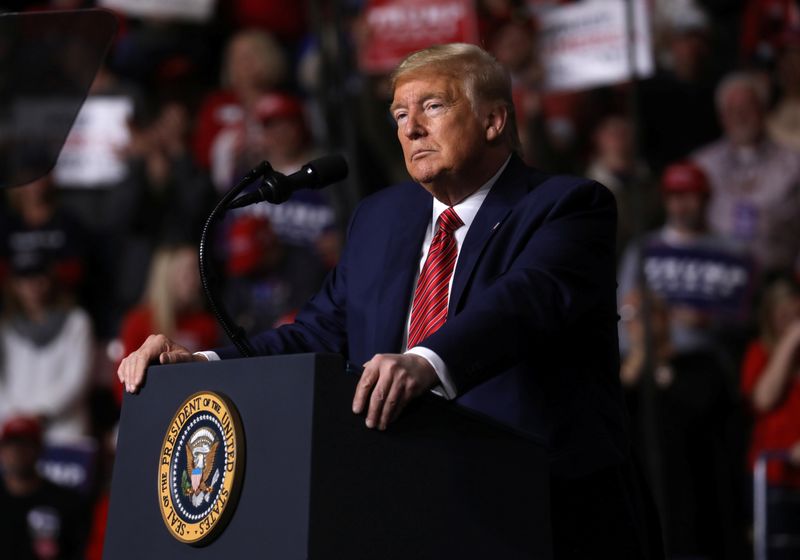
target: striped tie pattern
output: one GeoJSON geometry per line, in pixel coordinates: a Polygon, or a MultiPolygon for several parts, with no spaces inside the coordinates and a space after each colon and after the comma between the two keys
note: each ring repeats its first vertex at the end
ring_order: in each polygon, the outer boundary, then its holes
{"type": "Polygon", "coordinates": [[[413,300],[407,347],[412,348],[442,326],[446,322],[449,299],[449,284],[453,271],[457,255],[457,244],[454,234],[455,230],[464,225],[455,210],[451,206],[441,214],[437,222],[437,230],[433,237],[427,258],[420,275],[413,300]]]}

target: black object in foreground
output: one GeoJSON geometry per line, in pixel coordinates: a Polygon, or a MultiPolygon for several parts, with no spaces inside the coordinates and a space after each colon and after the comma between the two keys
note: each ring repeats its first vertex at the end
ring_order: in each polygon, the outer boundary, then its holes
{"type": "Polygon", "coordinates": [[[263,178],[262,183],[256,191],[244,195],[234,200],[227,208],[231,209],[238,208],[264,201],[277,204],[287,201],[294,191],[307,188],[314,189],[319,189],[346,178],[348,173],[348,166],[346,161],[341,155],[330,155],[313,160],[302,167],[299,171],[287,176],[274,171],[263,178]]]}
{"type": "Polygon", "coordinates": [[[118,26],[116,17],[110,10],[84,10],[18,14],[14,13],[0,14],[0,188],[19,186],[39,179],[52,170],[98,70],[109,48],[118,26]]]}

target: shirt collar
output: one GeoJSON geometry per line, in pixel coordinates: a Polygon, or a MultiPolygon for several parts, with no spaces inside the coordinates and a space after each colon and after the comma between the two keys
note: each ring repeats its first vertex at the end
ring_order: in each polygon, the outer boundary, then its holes
{"type": "MultiPolygon", "coordinates": [[[[464,224],[464,226],[468,229],[478,212],[481,206],[491,189],[507,166],[512,156],[509,156],[495,174],[482,186],[476,191],[457,204],[452,206],[464,224]]],[[[449,206],[433,197],[433,209],[431,225],[431,229],[435,234],[435,228],[439,217],[449,206]]]]}

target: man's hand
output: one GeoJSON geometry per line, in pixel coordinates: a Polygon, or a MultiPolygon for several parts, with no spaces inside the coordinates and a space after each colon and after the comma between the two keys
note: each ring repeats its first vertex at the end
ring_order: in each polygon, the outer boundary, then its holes
{"type": "Polygon", "coordinates": [[[207,361],[203,355],[195,355],[182,346],[172,341],[162,334],[158,335],[150,335],[144,343],[135,351],[121,361],[117,374],[119,379],[129,393],[135,393],[141,386],[144,380],[146,368],[158,358],[159,364],[169,364],[193,361],[207,361]]]}
{"type": "Polygon", "coordinates": [[[428,361],[420,356],[412,354],[378,354],[364,364],[364,370],[355,393],[353,403],[353,413],[360,414],[368,405],[366,423],[368,428],[377,427],[381,430],[385,430],[389,422],[394,421],[410,400],[418,396],[437,384],[439,380],[433,368],[428,361]]]}

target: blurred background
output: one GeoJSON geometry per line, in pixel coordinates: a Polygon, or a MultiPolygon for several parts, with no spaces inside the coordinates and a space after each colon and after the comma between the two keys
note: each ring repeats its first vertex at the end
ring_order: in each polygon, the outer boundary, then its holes
{"type": "Polygon", "coordinates": [[[194,0],[56,0],[37,2],[0,0],[0,14],[105,7],[117,15],[120,27],[53,170],[43,178],[4,191],[0,199],[0,507],[13,521],[0,524],[4,558],[100,558],[122,391],[116,377],[117,362],[153,332],[163,332],[194,351],[227,343],[205,304],[197,273],[197,244],[202,223],[219,197],[262,159],[287,175],[323,153],[343,153],[350,164],[349,179],[324,191],[302,191],[280,207],[261,204],[230,213],[216,231],[211,254],[224,279],[223,297],[235,320],[250,332],[289,322],[337,262],[350,213],[362,197],[407,178],[390,113],[389,72],[405,54],[434,43],[461,41],[480,43],[510,70],[526,162],[548,172],[588,176],[606,185],[617,197],[621,378],[635,429],[635,447],[659,505],[669,558],[800,558],[800,165],[800,3],[795,0],[194,0]]]}

